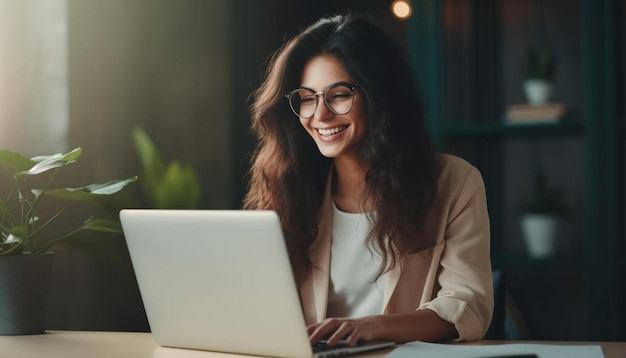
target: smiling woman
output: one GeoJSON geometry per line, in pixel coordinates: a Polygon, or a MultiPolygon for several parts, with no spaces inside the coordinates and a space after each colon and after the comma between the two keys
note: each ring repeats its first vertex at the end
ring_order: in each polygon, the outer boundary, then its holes
{"type": "Polygon", "coordinates": [[[3,148],[21,152],[30,155],[46,152],[59,152],[67,149],[68,117],[67,0],[34,0],[30,1],[0,1],[0,81],[0,142],[3,148]]]}
{"type": "Polygon", "coordinates": [[[421,101],[412,83],[408,65],[389,37],[367,17],[351,15],[322,18],[284,45],[273,58],[266,80],[255,93],[252,109],[252,128],[259,138],[250,173],[250,189],[245,200],[246,209],[275,210],[280,217],[312,344],[326,337],[330,346],[345,338],[349,346],[359,341],[384,340],[399,343],[410,341],[476,340],[483,336],[491,319],[493,304],[491,268],[489,257],[489,225],[484,186],[479,171],[461,158],[435,153],[424,124],[421,101]]]}

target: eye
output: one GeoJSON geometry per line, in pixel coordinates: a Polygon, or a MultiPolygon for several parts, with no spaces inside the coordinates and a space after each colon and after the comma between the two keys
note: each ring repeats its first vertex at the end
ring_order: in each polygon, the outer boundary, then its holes
{"type": "Polygon", "coordinates": [[[332,94],[331,98],[336,99],[350,98],[352,94],[349,92],[339,92],[332,94]]]}
{"type": "Polygon", "coordinates": [[[349,88],[348,88],[344,86],[337,86],[328,91],[327,95],[327,99],[330,101],[339,101],[348,100],[352,98],[352,93],[349,88]]]}

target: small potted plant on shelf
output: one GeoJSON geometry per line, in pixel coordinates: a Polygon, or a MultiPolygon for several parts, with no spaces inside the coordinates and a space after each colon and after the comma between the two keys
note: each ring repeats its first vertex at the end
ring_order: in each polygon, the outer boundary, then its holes
{"type": "Polygon", "coordinates": [[[549,47],[539,47],[527,46],[526,51],[526,79],[524,82],[524,90],[529,105],[538,106],[548,103],[552,93],[552,81],[556,66],[555,55],[549,47]]]}
{"type": "Polygon", "coordinates": [[[560,234],[561,221],[565,211],[565,207],[563,201],[563,191],[561,187],[549,185],[547,179],[545,172],[542,168],[538,167],[535,171],[532,196],[522,201],[520,221],[523,238],[530,257],[543,258],[553,255],[557,245],[560,234]]]}
{"type": "Polygon", "coordinates": [[[122,233],[119,222],[89,217],[81,223],[59,234],[51,234],[50,225],[61,217],[67,208],[42,207],[48,197],[55,197],[65,201],[84,201],[117,193],[129,184],[136,181],[137,177],[74,188],[54,188],[53,183],[60,169],[77,161],[83,152],[79,147],[67,153],[29,158],[17,153],[0,149],[0,166],[5,178],[0,181],[0,218],[0,335],[38,334],[45,332],[45,324],[49,278],[53,255],[49,250],[54,244],[72,237],[80,231],[88,230],[112,233],[122,233]],[[31,181],[40,181],[44,184],[42,188],[31,188],[31,181]],[[4,188],[4,183],[10,184],[4,188]]]}

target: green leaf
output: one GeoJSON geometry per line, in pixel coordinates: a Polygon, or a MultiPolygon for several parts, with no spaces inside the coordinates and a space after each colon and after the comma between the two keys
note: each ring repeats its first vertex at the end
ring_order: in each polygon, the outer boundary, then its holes
{"type": "Polygon", "coordinates": [[[124,180],[116,180],[103,184],[92,184],[85,187],[90,194],[99,195],[109,195],[114,194],[118,192],[126,186],[131,183],[137,181],[137,175],[132,177],[124,180]]]}
{"type": "MultiPolygon", "coordinates": [[[[44,194],[51,196],[64,199],[73,200],[84,200],[114,194],[118,192],[128,185],[136,181],[138,176],[134,176],[124,180],[116,180],[103,184],[93,184],[82,187],[74,188],[63,188],[47,190],[44,194]]],[[[42,193],[42,189],[33,189],[32,191],[37,197],[42,193]]]]}
{"type": "Polygon", "coordinates": [[[58,168],[75,162],[79,158],[82,153],[82,148],[77,148],[65,154],[58,153],[53,155],[47,156],[40,156],[31,158],[32,162],[37,163],[29,169],[21,172],[18,174],[25,175],[35,175],[40,174],[49,170],[58,168]]]}
{"type": "Polygon", "coordinates": [[[10,151],[4,150],[0,150],[0,166],[8,167],[16,169],[18,172],[25,171],[33,167],[36,163],[24,156],[18,153],[10,151]]]}
{"type": "Polygon", "coordinates": [[[173,160],[168,167],[163,179],[159,184],[154,192],[156,208],[171,209],[194,209],[199,207],[201,196],[201,185],[196,173],[192,168],[184,167],[178,162],[173,160]]]}
{"type": "Polygon", "coordinates": [[[162,179],[165,173],[165,165],[159,152],[153,142],[144,130],[139,127],[135,127],[133,130],[133,140],[135,148],[141,161],[143,170],[142,175],[142,187],[143,195],[150,204],[154,204],[155,199],[154,199],[153,195],[159,183],[162,179]]]}
{"type": "Polygon", "coordinates": [[[84,222],[84,229],[87,230],[112,233],[123,233],[122,228],[120,223],[115,221],[104,219],[98,219],[90,218],[84,222]]]}
{"type": "Polygon", "coordinates": [[[22,241],[27,238],[28,234],[29,231],[27,226],[25,225],[20,225],[10,228],[6,228],[5,230],[16,239],[20,241],[22,241]]]}

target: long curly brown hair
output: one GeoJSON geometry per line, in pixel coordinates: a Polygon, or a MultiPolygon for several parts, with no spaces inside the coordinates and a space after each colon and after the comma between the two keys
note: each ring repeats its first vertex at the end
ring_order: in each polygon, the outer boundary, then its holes
{"type": "Polygon", "coordinates": [[[301,283],[313,269],[308,251],[318,234],[317,219],[324,195],[326,182],[332,166],[332,160],[321,155],[314,142],[291,111],[284,95],[290,90],[299,86],[304,67],[308,60],[322,54],[332,55],[339,59],[366,99],[368,130],[361,154],[369,165],[365,178],[366,186],[362,201],[374,204],[375,212],[370,218],[372,225],[367,240],[369,247],[383,255],[379,275],[396,265],[398,257],[434,245],[434,236],[427,234],[426,220],[437,190],[438,166],[431,141],[423,125],[423,105],[411,80],[411,73],[403,55],[394,46],[390,38],[369,19],[357,16],[336,16],[319,20],[290,41],[273,56],[265,81],[255,93],[252,109],[252,129],[259,139],[251,161],[249,190],[244,200],[244,208],[274,210],[279,215],[295,277],[301,283]]]}

